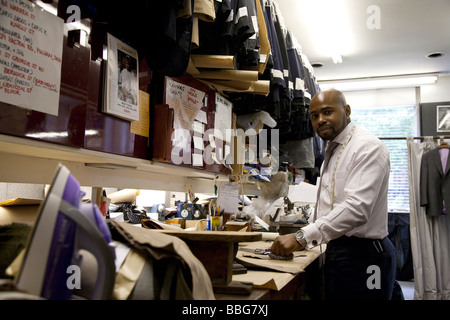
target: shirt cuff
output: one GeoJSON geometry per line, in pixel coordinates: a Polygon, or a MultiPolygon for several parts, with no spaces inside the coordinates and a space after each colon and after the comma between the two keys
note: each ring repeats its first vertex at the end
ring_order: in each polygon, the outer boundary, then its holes
{"type": "Polygon", "coordinates": [[[307,244],[307,248],[310,249],[322,243],[323,239],[322,235],[315,223],[312,223],[308,225],[302,228],[302,229],[304,233],[304,239],[306,240],[307,244]]]}

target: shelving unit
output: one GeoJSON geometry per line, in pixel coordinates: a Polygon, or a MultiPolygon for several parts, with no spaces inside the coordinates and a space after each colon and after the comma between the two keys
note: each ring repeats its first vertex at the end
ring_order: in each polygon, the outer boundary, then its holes
{"type": "Polygon", "coordinates": [[[145,160],[79,148],[74,148],[66,146],[6,135],[0,135],[0,182],[50,184],[58,162],[64,164],[76,178],[82,186],[126,188],[139,188],[143,189],[185,192],[189,186],[194,186],[193,192],[204,193],[213,193],[215,182],[228,180],[226,175],[207,172],[203,170],[145,160]]]}

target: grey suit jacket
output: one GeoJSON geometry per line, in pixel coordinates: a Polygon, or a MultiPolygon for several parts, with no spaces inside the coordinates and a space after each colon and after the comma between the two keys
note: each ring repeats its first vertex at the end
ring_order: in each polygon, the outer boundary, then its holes
{"type": "Polygon", "coordinates": [[[445,206],[447,214],[450,214],[450,155],[448,159],[445,172],[443,170],[439,151],[438,147],[423,154],[421,163],[420,182],[420,205],[426,207],[426,214],[432,216],[440,216],[443,212],[443,201],[445,201],[445,206]]]}

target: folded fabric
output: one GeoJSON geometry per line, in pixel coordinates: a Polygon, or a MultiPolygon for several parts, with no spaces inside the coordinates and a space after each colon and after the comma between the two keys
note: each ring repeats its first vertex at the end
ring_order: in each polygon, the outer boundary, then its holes
{"type": "Polygon", "coordinates": [[[113,221],[108,222],[114,240],[124,243],[134,249],[149,255],[156,261],[173,260],[177,262],[167,264],[177,270],[167,270],[177,277],[176,292],[168,294],[163,292],[165,297],[169,297],[175,299],[192,299],[211,300],[215,299],[212,287],[211,279],[204,266],[193,254],[185,242],[176,237],[160,233],[150,229],[134,226],[128,223],[113,221]]]}

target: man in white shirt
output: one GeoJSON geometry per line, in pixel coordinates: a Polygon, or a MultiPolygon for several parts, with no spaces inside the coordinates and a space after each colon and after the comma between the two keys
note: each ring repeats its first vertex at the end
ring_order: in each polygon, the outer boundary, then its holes
{"type": "Polygon", "coordinates": [[[136,105],[137,98],[137,87],[138,83],[137,76],[133,71],[131,64],[131,58],[128,56],[124,56],[122,60],[124,67],[120,74],[122,94],[122,100],[132,104],[136,105]]]}
{"type": "Polygon", "coordinates": [[[325,267],[325,299],[391,299],[395,278],[396,267],[395,250],[388,238],[387,219],[387,196],[390,167],[389,153],[385,145],[377,138],[363,129],[355,126],[350,119],[351,108],[346,102],[343,94],[337,90],[321,91],[312,98],[310,105],[310,117],[315,131],[324,140],[328,141],[325,158],[321,168],[321,176],[317,204],[309,224],[296,233],[280,236],[274,241],[271,250],[274,255],[288,256],[294,251],[313,247],[323,243],[327,244],[325,267]]]}

